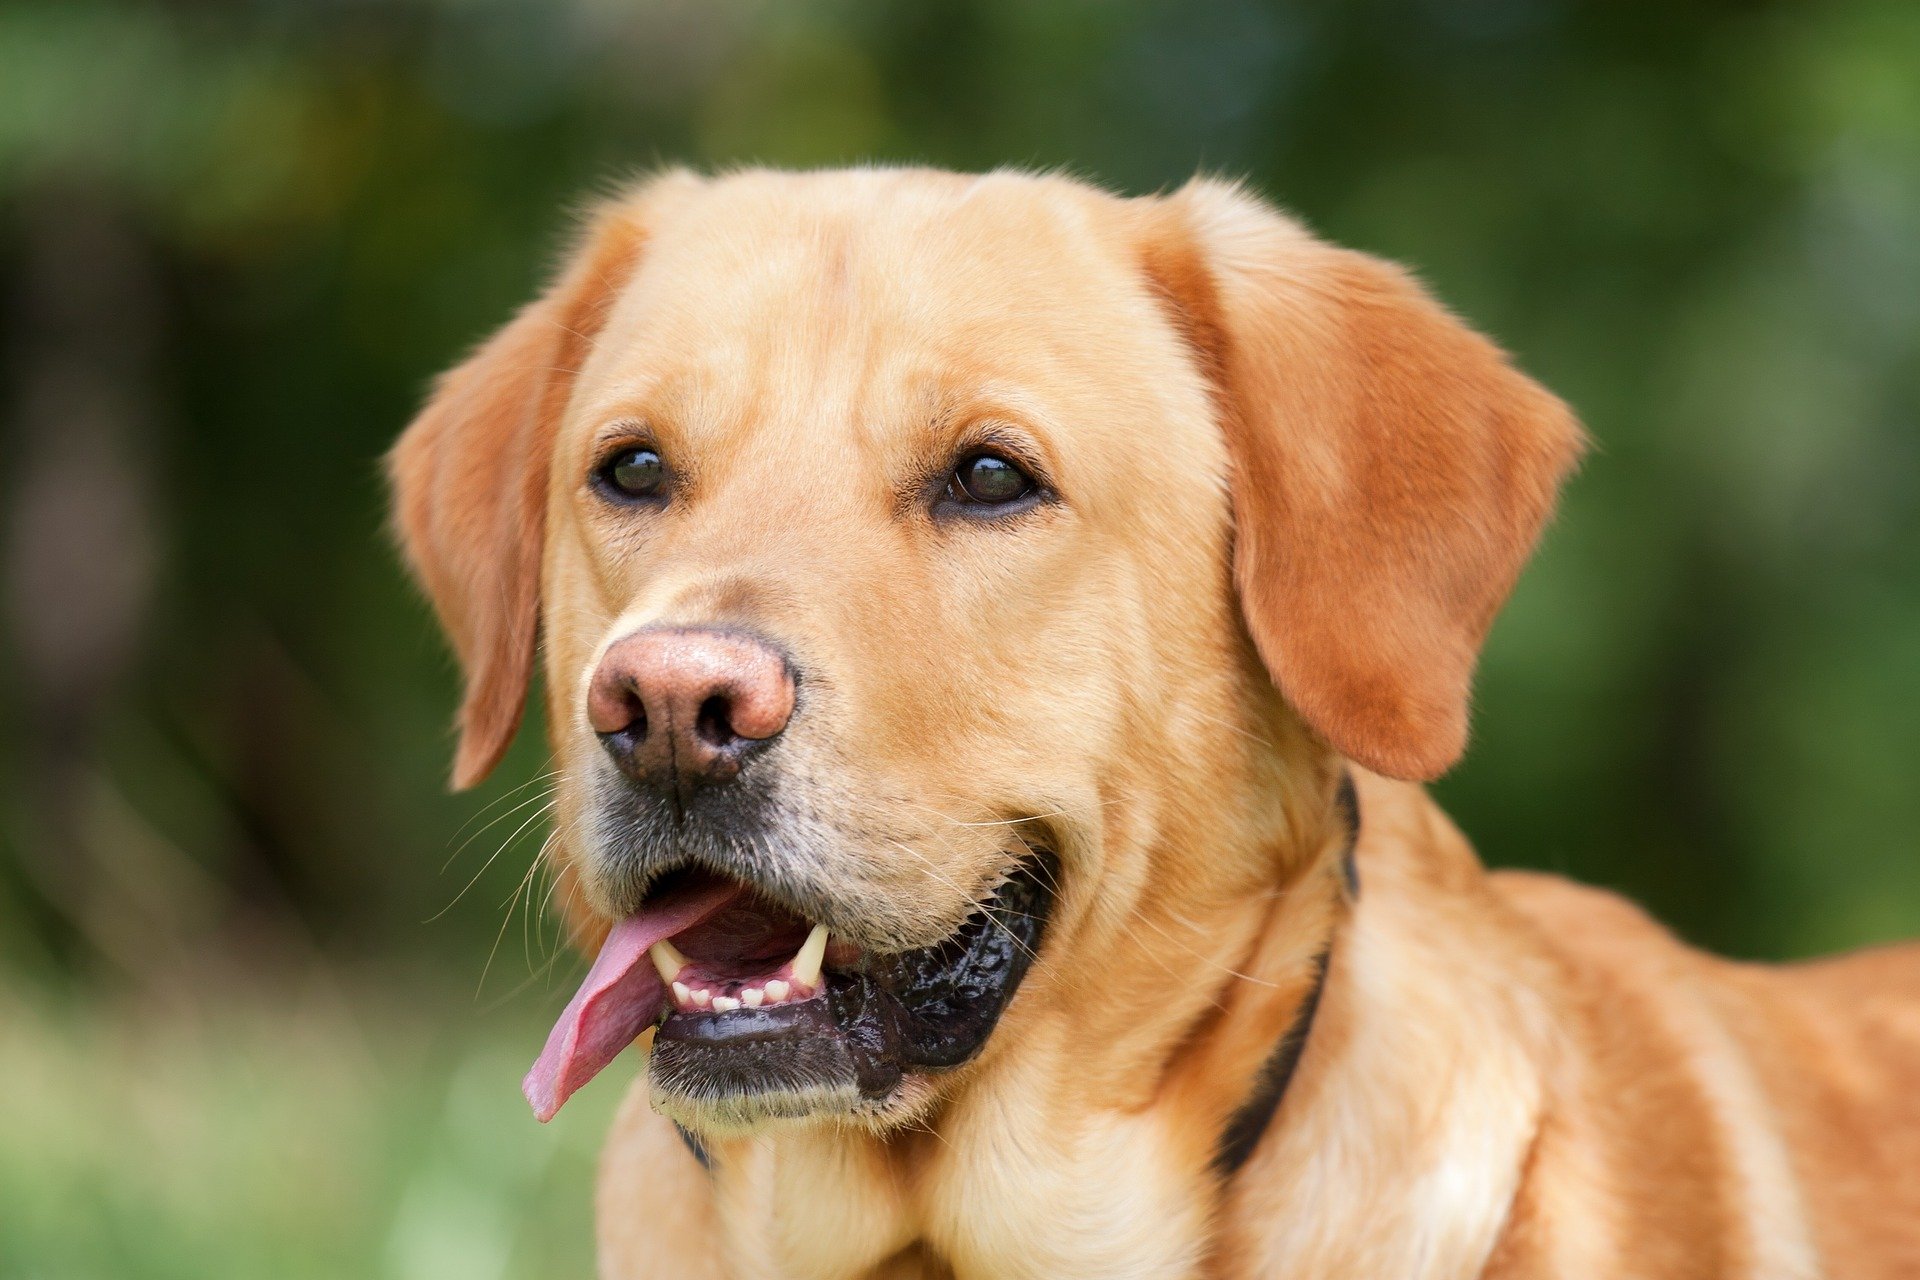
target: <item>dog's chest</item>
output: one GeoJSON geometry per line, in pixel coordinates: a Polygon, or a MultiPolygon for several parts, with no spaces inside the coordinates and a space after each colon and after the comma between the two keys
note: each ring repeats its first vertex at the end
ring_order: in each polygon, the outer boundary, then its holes
{"type": "Polygon", "coordinates": [[[874,1142],[790,1135],[764,1140],[729,1167],[716,1170],[716,1193],[728,1257],[737,1275],[808,1277],[952,1277],[956,1280],[1015,1280],[1076,1275],[1123,1274],[1145,1278],[1191,1276],[1203,1251],[1211,1194],[1204,1176],[1180,1172],[1152,1116],[1106,1117],[1072,1135],[1037,1124],[1021,1127],[1005,1115],[950,1124],[905,1150],[874,1142]]]}

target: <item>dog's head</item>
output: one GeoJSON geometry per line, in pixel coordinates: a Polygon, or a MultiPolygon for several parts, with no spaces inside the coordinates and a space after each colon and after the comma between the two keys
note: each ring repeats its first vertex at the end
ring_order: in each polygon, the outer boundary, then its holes
{"type": "Polygon", "coordinates": [[[1401,778],[1432,778],[1462,752],[1474,657],[1579,448],[1566,410],[1387,264],[1325,245],[1236,187],[1200,180],[1169,197],[1126,201],[1060,178],[861,172],[661,177],[599,207],[553,286],[444,380],[391,457],[401,536],[466,671],[455,785],[484,777],[514,735],[541,635],[549,731],[559,770],[555,856],[595,966],[528,1081],[543,1115],[649,1025],[658,1025],[650,1069],[656,1105],[703,1129],[804,1114],[904,1118],[984,1049],[1017,987],[1020,1017],[1057,1017],[1153,984],[1129,966],[1128,923],[1155,895],[1213,902],[1272,883],[1302,813],[1324,813],[1337,757],[1401,778]]]}

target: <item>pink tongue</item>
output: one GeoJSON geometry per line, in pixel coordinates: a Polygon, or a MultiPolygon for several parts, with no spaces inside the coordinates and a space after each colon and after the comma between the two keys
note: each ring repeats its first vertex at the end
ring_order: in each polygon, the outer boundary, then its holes
{"type": "Polygon", "coordinates": [[[551,1032],[542,1051],[523,1081],[523,1092],[540,1122],[549,1121],[574,1092],[591,1080],[660,1015],[666,988],[647,954],[651,945],[704,922],[746,890],[740,885],[717,880],[674,895],[615,924],[583,982],[551,1032]]]}

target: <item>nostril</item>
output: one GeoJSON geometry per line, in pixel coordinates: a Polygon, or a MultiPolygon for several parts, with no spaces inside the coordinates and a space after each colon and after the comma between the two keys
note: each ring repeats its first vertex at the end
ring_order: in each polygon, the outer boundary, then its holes
{"type": "Polygon", "coordinates": [[[590,695],[587,712],[590,725],[603,739],[618,739],[629,747],[645,740],[649,725],[649,719],[645,703],[637,690],[626,684],[608,682],[596,686],[590,695]]]}
{"type": "Polygon", "coordinates": [[[620,725],[619,733],[639,743],[647,740],[647,702],[639,697],[638,689],[621,689],[620,694],[620,713],[626,722],[620,725]]]}
{"type": "Polygon", "coordinates": [[[714,747],[725,747],[731,745],[738,737],[732,726],[730,701],[723,695],[716,694],[707,698],[700,704],[695,721],[695,731],[701,740],[714,747]]]}

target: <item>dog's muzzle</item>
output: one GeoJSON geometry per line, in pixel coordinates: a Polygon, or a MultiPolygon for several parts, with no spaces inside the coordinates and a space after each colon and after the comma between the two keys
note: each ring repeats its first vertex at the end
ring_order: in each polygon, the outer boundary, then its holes
{"type": "Polygon", "coordinates": [[[803,917],[765,888],[690,866],[656,880],[639,910],[617,924],[524,1084],[529,1101],[543,1121],[649,1026],[658,1026],[649,1073],[655,1108],[693,1129],[725,1128],[818,1113],[881,1114],[910,1073],[944,1071],[968,1061],[982,1048],[1039,950],[1055,898],[1059,860],[1048,850],[1029,850],[948,938],[931,946],[893,951],[867,948],[803,917]]]}

